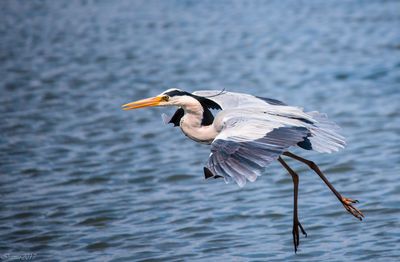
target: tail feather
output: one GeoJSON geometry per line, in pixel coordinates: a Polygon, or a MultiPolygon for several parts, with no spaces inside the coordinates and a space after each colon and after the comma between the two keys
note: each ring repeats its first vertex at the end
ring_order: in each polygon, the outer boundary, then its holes
{"type": "Polygon", "coordinates": [[[333,122],[328,119],[326,114],[320,113],[316,111],[306,113],[309,115],[317,122],[310,128],[311,135],[307,138],[310,142],[313,150],[323,153],[329,153],[340,150],[342,148],[346,145],[345,138],[337,133],[340,127],[333,122]]]}

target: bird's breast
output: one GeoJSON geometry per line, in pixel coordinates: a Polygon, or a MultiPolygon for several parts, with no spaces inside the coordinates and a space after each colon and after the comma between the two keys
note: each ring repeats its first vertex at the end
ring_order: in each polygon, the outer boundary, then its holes
{"type": "Polygon", "coordinates": [[[213,124],[212,124],[208,126],[203,126],[194,124],[188,121],[188,119],[182,118],[181,120],[180,127],[183,133],[189,138],[199,143],[206,144],[211,144],[213,140],[214,140],[218,133],[216,132],[214,127],[213,124]]]}

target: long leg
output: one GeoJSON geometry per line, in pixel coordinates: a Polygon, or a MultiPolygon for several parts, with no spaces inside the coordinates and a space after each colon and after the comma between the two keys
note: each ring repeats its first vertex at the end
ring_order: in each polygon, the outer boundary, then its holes
{"type": "Polygon", "coordinates": [[[299,228],[306,237],[308,236],[298,219],[298,207],[297,203],[298,195],[298,189],[299,179],[297,173],[294,172],[280,156],[278,160],[281,164],[288,172],[291,176],[293,181],[294,189],[294,204],[293,223],[293,227],[292,231],[294,248],[295,248],[295,252],[297,252],[297,248],[299,245],[299,228]]]}
{"type": "Polygon", "coordinates": [[[347,211],[360,220],[364,217],[363,213],[358,209],[357,208],[352,206],[352,203],[358,203],[358,201],[343,197],[333,186],[327,179],[316,164],[315,163],[311,161],[296,155],[287,151],[282,154],[304,163],[310,167],[313,171],[319,175],[319,176],[325,183],[336,196],[343,205],[347,211]]]}

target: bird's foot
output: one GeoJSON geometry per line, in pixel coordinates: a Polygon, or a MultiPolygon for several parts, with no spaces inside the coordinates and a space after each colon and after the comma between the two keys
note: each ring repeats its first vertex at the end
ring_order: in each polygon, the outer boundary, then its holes
{"type": "Polygon", "coordinates": [[[357,218],[361,221],[364,216],[362,212],[351,204],[359,203],[359,201],[358,200],[354,200],[349,198],[342,197],[341,201],[346,210],[351,214],[357,218]]]}
{"type": "Polygon", "coordinates": [[[297,249],[300,243],[299,238],[299,228],[304,236],[307,237],[307,234],[300,222],[299,223],[298,219],[295,219],[293,223],[292,236],[293,234],[293,241],[295,252],[296,254],[297,250],[297,249]]]}

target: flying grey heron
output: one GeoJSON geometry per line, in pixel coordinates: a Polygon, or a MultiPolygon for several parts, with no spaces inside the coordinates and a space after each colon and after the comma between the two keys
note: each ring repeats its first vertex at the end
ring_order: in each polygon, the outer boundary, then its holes
{"type": "Polygon", "coordinates": [[[294,248],[296,253],[299,245],[299,228],[306,237],[307,235],[298,218],[297,205],[299,176],[281,157],[286,156],[304,163],[316,173],[336,196],[348,212],[360,220],[364,217],[363,213],[352,205],[358,201],[343,197],[330,183],[315,163],[292,153],[287,150],[291,147],[296,146],[306,150],[312,150],[323,153],[330,153],[344,147],[345,143],[344,138],[337,133],[338,125],[328,120],[327,115],[314,111],[305,113],[302,108],[291,106],[274,99],[259,97],[247,94],[222,91],[198,91],[191,93],[177,89],[168,89],[157,96],[129,103],[121,106],[126,110],[155,106],[174,106],[179,108],[172,117],[163,116],[164,122],[179,126],[186,136],[197,142],[211,145],[211,152],[204,168],[205,178],[223,178],[227,184],[234,180],[241,188],[245,185],[247,180],[253,182],[260,176],[265,166],[276,160],[285,168],[292,177],[294,188],[294,200],[293,227],[292,231],[294,248]],[[211,110],[220,110],[214,117],[211,110]]]}

